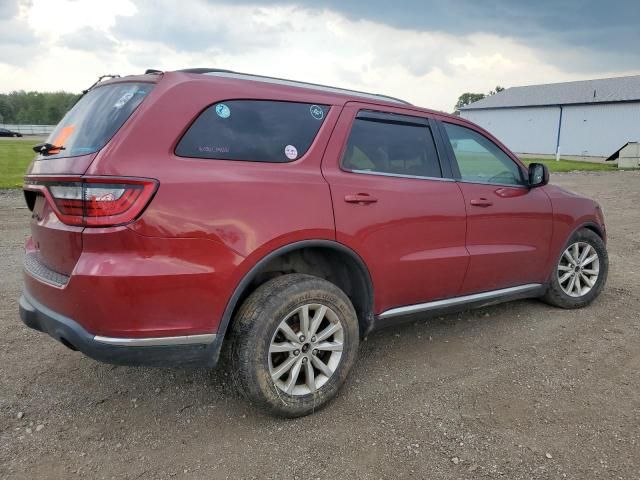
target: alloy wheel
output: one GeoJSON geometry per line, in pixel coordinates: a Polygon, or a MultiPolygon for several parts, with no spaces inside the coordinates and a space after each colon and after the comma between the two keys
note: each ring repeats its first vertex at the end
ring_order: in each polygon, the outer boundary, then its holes
{"type": "Polygon", "coordinates": [[[269,346],[269,369],[272,380],[278,389],[292,396],[310,395],[323,386],[334,374],[340,363],[343,351],[344,330],[337,314],[328,306],[314,303],[300,306],[288,314],[278,326],[269,346]]]}
{"type": "Polygon", "coordinates": [[[557,268],[557,274],[558,282],[562,290],[568,295],[572,297],[582,297],[591,291],[595,285],[598,279],[600,270],[600,265],[598,253],[593,246],[585,242],[576,242],[566,248],[562,255],[557,268]]]}

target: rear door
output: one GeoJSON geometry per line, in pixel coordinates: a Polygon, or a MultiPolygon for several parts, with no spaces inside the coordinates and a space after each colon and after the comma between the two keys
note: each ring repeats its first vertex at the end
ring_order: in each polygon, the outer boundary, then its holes
{"type": "Polygon", "coordinates": [[[465,205],[460,190],[455,182],[444,177],[450,176],[447,164],[441,165],[438,153],[439,137],[433,135],[432,121],[427,117],[400,108],[384,107],[353,102],[346,104],[323,159],[322,171],[330,185],[335,217],[337,240],[353,249],[364,259],[372,276],[375,293],[375,314],[393,308],[456,295],[461,286],[467,266],[468,256],[465,247],[465,205]]]}
{"type": "Polygon", "coordinates": [[[467,211],[467,236],[466,245],[470,255],[470,263],[461,294],[468,294],[533,283],[544,283],[546,276],[546,261],[552,233],[552,217],[551,202],[543,189],[528,189],[524,169],[500,147],[480,131],[463,124],[443,122],[440,129],[448,148],[455,177],[463,193],[467,211]]]}

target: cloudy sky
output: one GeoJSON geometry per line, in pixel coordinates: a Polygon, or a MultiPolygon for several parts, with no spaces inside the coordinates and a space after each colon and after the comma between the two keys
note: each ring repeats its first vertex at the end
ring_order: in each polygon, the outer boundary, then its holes
{"type": "Polygon", "coordinates": [[[166,70],[200,66],[223,68],[340,86],[402,97],[418,105],[450,111],[461,92],[486,92],[498,85],[511,86],[635,74],[640,73],[640,1],[562,0],[409,0],[405,1],[361,0],[247,0],[225,1],[203,0],[0,0],[0,92],[22,89],[79,91],[93,83],[99,75],[110,73],[131,74],[150,68],[166,70]]]}

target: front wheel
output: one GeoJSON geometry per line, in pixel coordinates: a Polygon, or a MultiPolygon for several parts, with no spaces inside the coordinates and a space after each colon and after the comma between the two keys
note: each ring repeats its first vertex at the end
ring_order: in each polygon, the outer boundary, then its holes
{"type": "Polygon", "coordinates": [[[245,300],[237,314],[233,325],[231,345],[231,361],[232,377],[237,388],[252,403],[278,416],[295,417],[306,415],[322,407],[334,397],[354,364],[359,343],[359,330],[357,317],[349,298],[337,286],[323,279],[308,275],[290,274],[272,279],[259,287],[245,300]]]}
{"type": "Polygon", "coordinates": [[[606,247],[601,237],[589,229],[582,229],[572,235],[567,243],[554,268],[549,288],[543,299],[548,303],[563,308],[571,309],[584,307],[592,302],[600,293],[605,285],[608,273],[608,257],[606,247]]]}

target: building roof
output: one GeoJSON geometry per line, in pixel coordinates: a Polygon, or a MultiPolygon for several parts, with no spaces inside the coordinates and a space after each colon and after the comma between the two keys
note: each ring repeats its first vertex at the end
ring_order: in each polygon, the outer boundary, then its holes
{"type": "Polygon", "coordinates": [[[580,104],[603,103],[633,101],[640,101],[640,75],[632,76],[537,85],[514,87],[510,88],[488,97],[461,108],[467,110],[537,106],[580,104]]]}

